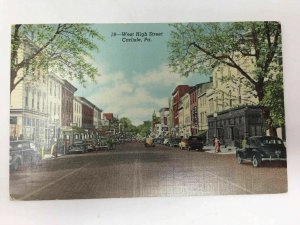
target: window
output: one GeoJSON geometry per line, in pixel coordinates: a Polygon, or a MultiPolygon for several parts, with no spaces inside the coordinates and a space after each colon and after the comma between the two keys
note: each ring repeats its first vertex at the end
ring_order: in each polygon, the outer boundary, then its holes
{"type": "Polygon", "coordinates": [[[52,116],[52,102],[50,102],[50,109],[49,113],[50,115],[50,119],[52,116]]]}
{"type": "Polygon", "coordinates": [[[229,94],[229,106],[232,107],[232,93],[230,89],[229,94]]]}
{"type": "Polygon", "coordinates": [[[34,109],[34,104],[35,104],[34,100],[35,96],[35,90],[33,90],[32,93],[32,109],[34,109]]]}
{"type": "Polygon", "coordinates": [[[52,95],[52,82],[50,80],[50,95],[52,95]]]}
{"type": "Polygon", "coordinates": [[[25,106],[27,109],[28,105],[28,101],[29,93],[29,89],[27,86],[25,89],[25,106]]]}
{"type": "Polygon", "coordinates": [[[10,124],[17,124],[17,117],[15,116],[11,116],[10,119],[10,124]]]}
{"type": "Polygon", "coordinates": [[[37,109],[39,112],[40,108],[40,99],[41,93],[42,92],[38,91],[37,98],[37,109]]]}

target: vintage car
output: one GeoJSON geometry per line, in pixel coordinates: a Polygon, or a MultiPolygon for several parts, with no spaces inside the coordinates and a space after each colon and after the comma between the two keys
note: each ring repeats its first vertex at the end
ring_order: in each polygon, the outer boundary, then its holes
{"type": "Polygon", "coordinates": [[[182,150],[188,149],[189,145],[188,147],[188,139],[184,138],[182,139],[181,140],[179,144],[179,148],[182,150]]]}
{"type": "Polygon", "coordinates": [[[163,143],[163,145],[169,145],[169,138],[164,138],[163,143]]]}
{"type": "Polygon", "coordinates": [[[157,144],[163,144],[164,139],[162,138],[155,138],[154,142],[157,144]]]}
{"type": "Polygon", "coordinates": [[[12,170],[19,170],[23,167],[30,166],[36,166],[40,164],[42,159],[40,154],[34,143],[31,141],[24,140],[20,141],[11,141],[10,144],[10,154],[9,159],[10,159],[9,163],[11,171],[12,170]]]}
{"type": "Polygon", "coordinates": [[[84,142],[86,143],[86,147],[87,151],[95,151],[96,149],[96,140],[94,139],[88,139],[84,142]]]}
{"type": "Polygon", "coordinates": [[[70,155],[72,153],[83,153],[87,152],[87,146],[85,140],[81,140],[77,139],[79,140],[74,140],[73,144],[69,147],[69,151],[70,155]]]}
{"type": "Polygon", "coordinates": [[[155,147],[154,139],[152,137],[148,137],[147,139],[146,137],[145,143],[145,147],[155,147]]]}
{"type": "Polygon", "coordinates": [[[203,149],[203,141],[201,137],[195,136],[190,136],[187,140],[188,146],[188,150],[195,150],[202,151],[203,149]]]}
{"type": "Polygon", "coordinates": [[[252,162],[253,167],[259,167],[263,161],[286,161],[286,149],[284,144],[282,140],[276,137],[268,136],[254,136],[249,138],[248,138],[245,146],[246,147],[237,149],[236,153],[236,157],[239,164],[241,164],[245,161],[249,161],[252,162]]]}
{"type": "Polygon", "coordinates": [[[181,140],[180,138],[171,138],[169,141],[169,146],[172,147],[179,147],[179,142],[180,144],[181,140]]]}

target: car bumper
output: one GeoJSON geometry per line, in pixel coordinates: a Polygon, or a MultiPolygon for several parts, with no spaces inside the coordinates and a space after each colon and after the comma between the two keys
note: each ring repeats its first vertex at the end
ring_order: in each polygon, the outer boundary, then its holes
{"type": "Polygon", "coordinates": [[[80,153],[86,152],[82,149],[73,149],[69,150],[69,153],[75,153],[82,152],[80,153]]]}
{"type": "Polygon", "coordinates": [[[267,158],[265,157],[260,160],[265,161],[287,161],[287,159],[285,158],[279,158],[273,157],[269,157],[267,158]]]}

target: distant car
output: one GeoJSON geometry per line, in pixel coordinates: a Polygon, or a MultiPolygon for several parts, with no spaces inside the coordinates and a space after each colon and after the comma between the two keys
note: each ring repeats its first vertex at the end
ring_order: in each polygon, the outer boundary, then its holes
{"type": "Polygon", "coordinates": [[[169,139],[167,138],[166,138],[163,140],[163,144],[166,145],[170,144],[169,143],[169,139]]]}
{"type": "Polygon", "coordinates": [[[9,159],[10,159],[9,163],[11,171],[12,170],[19,170],[24,166],[36,166],[40,164],[41,162],[41,156],[37,149],[35,145],[32,141],[23,140],[21,141],[11,141],[10,144],[10,155],[9,159]]]}
{"type": "Polygon", "coordinates": [[[162,138],[155,138],[154,142],[157,144],[163,144],[164,139],[162,138]]]}
{"type": "Polygon", "coordinates": [[[263,161],[286,161],[286,149],[284,144],[282,140],[276,137],[268,136],[255,136],[248,138],[247,141],[245,148],[241,148],[237,149],[236,153],[236,157],[239,164],[241,164],[245,161],[251,161],[254,168],[255,167],[259,167],[263,161]]]}
{"type": "Polygon", "coordinates": [[[87,148],[86,144],[84,140],[75,140],[73,144],[70,146],[69,151],[70,155],[72,153],[83,153],[87,152],[87,148]]]}
{"type": "Polygon", "coordinates": [[[181,140],[180,138],[171,138],[169,141],[169,146],[172,147],[179,147],[179,142],[180,144],[181,140]]]}
{"type": "Polygon", "coordinates": [[[188,139],[184,139],[184,138],[180,141],[179,146],[179,147],[181,150],[188,149],[189,145],[188,144],[188,139]]]}
{"type": "Polygon", "coordinates": [[[155,147],[154,139],[150,137],[149,137],[145,139],[145,145],[144,143],[145,147],[155,147]]]}
{"type": "Polygon", "coordinates": [[[195,150],[202,151],[203,149],[203,141],[201,137],[195,136],[190,136],[187,140],[188,146],[188,150],[195,150]]]}
{"type": "Polygon", "coordinates": [[[91,139],[87,139],[85,143],[86,143],[86,147],[87,151],[95,151],[96,149],[96,140],[91,139]]]}

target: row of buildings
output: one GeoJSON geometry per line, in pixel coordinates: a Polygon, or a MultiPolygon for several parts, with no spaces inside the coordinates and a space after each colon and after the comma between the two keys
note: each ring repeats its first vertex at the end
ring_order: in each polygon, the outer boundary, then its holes
{"type": "MultiPolygon", "coordinates": [[[[159,137],[182,137],[186,138],[193,135],[202,136],[204,140],[211,142],[214,137],[219,137],[225,144],[229,145],[236,144],[241,141],[243,137],[266,134],[265,125],[261,109],[258,106],[258,100],[253,90],[245,77],[241,76],[240,72],[237,70],[225,65],[219,65],[213,72],[209,82],[197,84],[193,86],[185,85],[179,85],[173,90],[169,99],[168,106],[160,109],[158,116],[154,111],[152,121],[152,131],[154,136],[159,137]]],[[[285,133],[283,128],[278,128],[277,134],[282,138],[285,138],[285,133]]],[[[249,70],[252,68],[250,63],[249,70]]]]}
{"type": "Polygon", "coordinates": [[[113,117],[113,113],[105,113],[97,106],[84,97],[76,96],[77,88],[68,81],[52,73],[40,74],[39,79],[34,79],[33,76],[27,76],[25,70],[21,70],[18,75],[21,81],[11,93],[10,98],[10,140],[16,140],[23,139],[32,140],[37,144],[43,146],[49,146],[53,141],[59,137],[68,142],[72,141],[74,128],[78,131],[80,130],[86,134],[98,131],[108,126],[113,117]]]}

